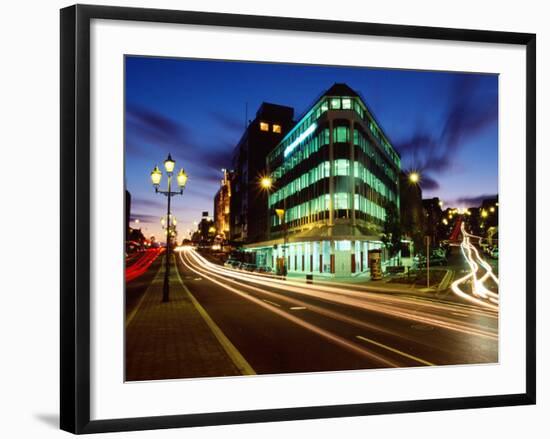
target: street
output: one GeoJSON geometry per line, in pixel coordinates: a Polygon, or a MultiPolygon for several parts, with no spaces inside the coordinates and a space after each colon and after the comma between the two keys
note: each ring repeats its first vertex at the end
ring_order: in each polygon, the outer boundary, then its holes
{"type": "Polygon", "coordinates": [[[498,312],[473,304],[373,292],[359,285],[327,282],[310,285],[300,281],[244,272],[222,267],[208,261],[191,247],[183,247],[177,253],[178,265],[185,285],[236,348],[258,374],[285,373],[399,367],[485,363],[498,361],[498,312]]]}

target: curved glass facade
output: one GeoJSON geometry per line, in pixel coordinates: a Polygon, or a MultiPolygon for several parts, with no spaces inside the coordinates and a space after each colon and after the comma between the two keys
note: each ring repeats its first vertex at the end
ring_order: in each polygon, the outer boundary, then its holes
{"type": "Polygon", "coordinates": [[[349,90],[350,94],[334,95],[327,93],[316,102],[268,155],[266,165],[274,183],[268,199],[269,223],[269,242],[284,241],[287,245],[272,244],[255,250],[263,262],[274,267],[281,257],[290,271],[306,271],[322,273],[358,273],[368,271],[366,260],[368,251],[381,248],[380,237],[387,214],[385,206],[392,202],[399,209],[399,186],[400,158],[371,112],[360,97],[344,84],[339,89],[349,90]]]}

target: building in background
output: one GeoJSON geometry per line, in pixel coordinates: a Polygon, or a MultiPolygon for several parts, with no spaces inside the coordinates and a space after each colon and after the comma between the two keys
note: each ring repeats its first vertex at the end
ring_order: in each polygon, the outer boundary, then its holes
{"type": "Polygon", "coordinates": [[[216,194],[214,200],[214,223],[217,235],[223,240],[228,240],[230,233],[230,209],[231,187],[234,172],[223,169],[223,179],[222,177],[220,188],[216,194]]]}
{"type": "Polygon", "coordinates": [[[131,195],[129,191],[125,189],[125,241],[129,241],[130,223],[131,200],[131,195]]]}
{"type": "Polygon", "coordinates": [[[246,245],[246,251],[253,253],[257,264],[280,267],[281,261],[287,271],[337,275],[349,275],[369,272],[369,254],[379,255],[386,264],[381,237],[386,219],[386,206],[391,202],[395,207],[392,211],[399,213],[399,186],[400,158],[371,112],[360,95],[345,84],[334,84],[313,105],[267,156],[268,170],[274,183],[269,196],[269,238],[246,245]]]}
{"type": "MultiPolygon", "coordinates": [[[[414,253],[422,250],[425,234],[425,215],[423,207],[422,190],[420,185],[410,181],[409,175],[401,171],[399,175],[400,203],[400,218],[403,242],[402,251],[402,260],[414,257],[414,253]]],[[[412,263],[412,260],[408,262],[412,263]]]]}
{"type": "Polygon", "coordinates": [[[498,228],[499,206],[498,197],[493,197],[482,200],[480,207],[475,207],[468,209],[471,213],[467,223],[470,233],[484,237],[489,244],[493,246],[498,246],[498,228]]]}
{"type": "Polygon", "coordinates": [[[288,132],[293,126],[294,110],[289,107],[267,103],[263,103],[257,111],[255,119],[249,122],[242,137],[234,150],[232,163],[233,171],[230,202],[230,230],[229,237],[235,244],[240,245],[265,239],[267,234],[267,194],[260,190],[259,184],[260,178],[266,174],[266,157],[288,132]]]}
{"type": "Polygon", "coordinates": [[[442,208],[443,204],[441,200],[437,197],[422,200],[422,202],[425,214],[425,235],[430,238],[430,245],[433,247],[440,245],[440,240],[447,236],[442,236],[442,230],[447,230],[442,227],[444,225],[443,220],[445,216],[442,208]]]}

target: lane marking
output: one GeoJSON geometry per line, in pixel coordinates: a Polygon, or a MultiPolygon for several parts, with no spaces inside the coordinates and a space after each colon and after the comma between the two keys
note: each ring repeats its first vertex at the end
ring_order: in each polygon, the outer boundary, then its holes
{"type": "Polygon", "coordinates": [[[304,306],[303,306],[293,306],[289,308],[292,310],[304,310],[308,308],[304,306]]]}
{"type": "Polygon", "coordinates": [[[213,320],[202,306],[193,295],[182,281],[179,271],[178,265],[176,262],[176,272],[180,283],[189,296],[192,302],[215,336],[237,368],[243,375],[256,375],[255,371],[248,362],[213,320]]]}
{"type": "Polygon", "coordinates": [[[450,313],[457,316],[470,317],[470,315],[468,314],[457,312],[452,312],[450,313]]]}
{"type": "MultiPolygon", "coordinates": [[[[310,331],[360,355],[377,361],[390,367],[401,367],[400,365],[383,357],[379,354],[366,350],[365,348],[346,339],[305,321],[279,308],[272,307],[265,304],[262,300],[250,295],[244,294],[241,290],[234,288],[215,279],[209,275],[202,273],[204,278],[272,312],[310,331]]],[[[198,274],[199,272],[196,268],[192,267],[190,263],[183,258],[183,252],[180,252],[180,259],[185,266],[192,271],[198,274]]]]}
{"type": "Polygon", "coordinates": [[[282,306],[274,302],[270,301],[266,299],[261,299],[265,302],[269,304],[280,308],[282,306]]]}
{"type": "Polygon", "coordinates": [[[365,337],[357,335],[356,338],[386,349],[390,351],[416,361],[422,364],[429,366],[436,366],[436,364],[427,361],[396,349],[381,343],[365,337]]]}

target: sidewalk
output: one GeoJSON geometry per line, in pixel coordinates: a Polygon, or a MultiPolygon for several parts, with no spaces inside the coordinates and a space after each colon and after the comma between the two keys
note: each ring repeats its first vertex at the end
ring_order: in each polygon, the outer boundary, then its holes
{"type": "Polygon", "coordinates": [[[126,381],[208,377],[231,376],[255,373],[240,355],[202,308],[181,281],[175,263],[170,268],[170,301],[162,304],[162,290],[165,269],[164,263],[134,311],[128,315],[126,322],[126,381]]]}

